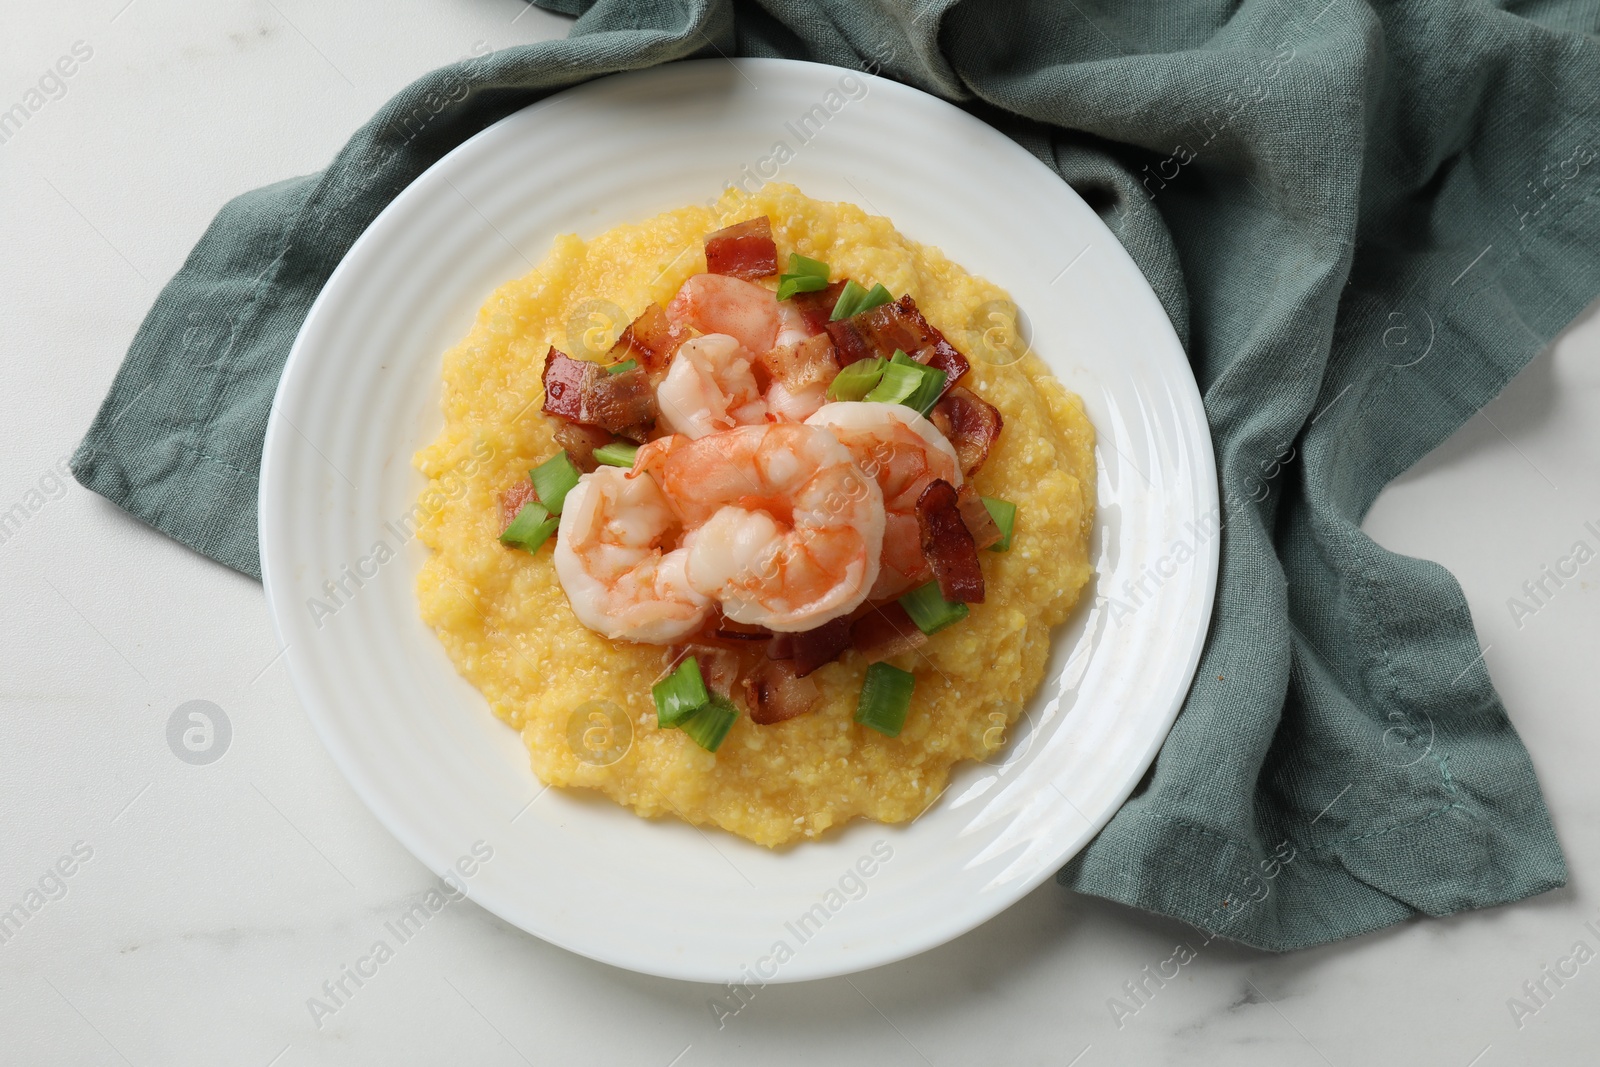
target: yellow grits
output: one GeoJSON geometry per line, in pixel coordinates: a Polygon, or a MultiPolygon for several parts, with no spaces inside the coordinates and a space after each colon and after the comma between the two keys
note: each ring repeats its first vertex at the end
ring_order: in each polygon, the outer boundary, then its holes
{"type": "Polygon", "coordinates": [[[414,459],[429,482],[419,537],[433,551],[418,579],[419,607],[461,673],[484,694],[495,714],[521,733],[535,773],[547,784],[595,788],[646,817],[673,814],[696,824],[712,824],[769,847],[815,836],[858,815],[891,823],[911,819],[938,797],[956,760],[989,758],[1043,677],[1052,628],[1066,618],[1091,574],[1088,553],[1094,506],[1093,432],[1080,404],[1030,352],[1018,360],[993,309],[1010,307],[1005,292],[851,204],[814,201],[790,185],[772,184],[751,195],[732,188],[713,206],[690,206],[586,240],[562,235],[537,270],[498,289],[482,309],[469,335],[444,356],[444,431],[414,459]],[[757,726],[742,714],[716,754],[704,751],[680,730],[658,730],[650,688],[664,666],[663,648],[610,641],[578,624],[551,563],[553,541],[533,554],[500,545],[497,494],[556,451],[554,419],[541,413],[543,358],[551,343],[576,357],[601,358],[620,329],[652,301],[665,305],[688,276],[706,269],[701,241],[712,230],[763,214],[770,216],[782,265],[792,251],[829,263],[833,274],[912,295],[924,316],[973,362],[963,384],[1001,410],[1005,429],[975,480],[980,493],[1018,503],[1011,551],[981,553],[988,598],[919,651],[890,662],[916,674],[915,692],[903,732],[892,740],[852,721],[866,666],[854,651],[812,674],[823,693],[813,712],[777,725],[757,726]],[[608,743],[610,753],[598,760],[584,749],[608,743]],[[620,728],[595,711],[610,708],[620,728]]]}

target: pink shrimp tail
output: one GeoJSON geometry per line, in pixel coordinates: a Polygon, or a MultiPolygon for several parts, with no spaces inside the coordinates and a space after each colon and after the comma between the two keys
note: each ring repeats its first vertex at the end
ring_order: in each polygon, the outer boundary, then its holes
{"type": "Polygon", "coordinates": [[[647,472],[653,476],[658,484],[662,483],[665,466],[672,455],[682,447],[690,443],[691,439],[681,434],[670,434],[645,443],[639,448],[634,464],[627,476],[631,478],[647,472]]]}

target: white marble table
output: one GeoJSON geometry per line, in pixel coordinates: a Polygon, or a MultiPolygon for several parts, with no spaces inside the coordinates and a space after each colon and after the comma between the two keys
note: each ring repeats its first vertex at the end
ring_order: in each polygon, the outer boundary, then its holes
{"type": "Polygon", "coordinates": [[[390,94],[421,72],[473,52],[563,34],[568,23],[510,0],[216,0],[68,0],[48,5],[0,4],[0,110],[31,98],[29,119],[0,146],[0,511],[25,500],[29,517],[0,543],[0,752],[0,910],[42,885],[45,904],[0,946],[0,1063],[15,1064],[593,1063],[598,1064],[1212,1064],[1573,1064],[1594,1062],[1600,962],[1578,967],[1519,1028],[1507,1002],[1582,939],[1599,950],[1600,806],[1596,562],[1531,617],[1513,619],[1506,602],[1600,520],[1600,318],[1593,309],[1485,411],[1381,497],[1366,527],[1385,546],[1444,562],[1465,584],[1487,661],[1537,765],[1572,869],[1572,887],[1517,906],[1402,927],[1282,958],[1214,944],[1119,1028],[1106,1003],[1145,967],[1169,958],[1182,926],[1046,885],[982,928],[925,956],[849,978],[765,989],[720,1031],[707,1004],[717,990],[621,972],[538,942],[466,902],[443,911],[327,1016],[314,1021],[306,1003],[367,951],[389,918],[432,880],[358,802],[311,732],[276,654],[259,586],[161,537],[57,474],[90,420],[146,308],[226,197],[286,176],[316,170],[390,94]],[[167,743],[168,717],[189,700],[213,701],[232,725],[225,757],[207,766],[180,762],[167,743]],[[36,99],[26,95],[50,69],[70,69],[36,99]]]}

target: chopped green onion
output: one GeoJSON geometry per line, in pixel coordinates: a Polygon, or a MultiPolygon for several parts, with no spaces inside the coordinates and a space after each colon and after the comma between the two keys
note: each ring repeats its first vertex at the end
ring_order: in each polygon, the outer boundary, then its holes
{"type": "Polygon", "coordinates": [[[925,365],[908,356],[903,350],[897,349],[885,369],[881,383],[864,400],[903,404],[925,415],[942,394],[946,378],[944,370],[925,365]]]}
{"type": "Polygon", "coordinates": [[[726,699],[715,694],[705,705],[681,721],[679,728],[707,752],[716,752],[722,743],[738,715],[738,709],[726,699]]]}
{"type": "Polygon", "coordinates": [[[888,363],[879,356],[869,359],[859,360],[844,367],[829,386],[827,393],[828,399],[843,401],[860,401],[878,385],[888,363]]]}
{"type": "Polygon", "coordinates": [[[500,536],[501,543],[511,547],[519,547],[531,552],[537,551],[559,526],[559,518],[550,515],[547,509],[540,503],[530,502],[522,508],[512,522],[500,536]]]}
{"type": "Polygon", "coordinates": [[[871,290],[866,289],[853,280],[849,280],[842,291],[830,317],[830,321],[838,321],[891,302],[894,298],[881,283],[875,284],[871,290]]]}
{"type": "Polygon", "coordinates": [[[1001,540],[990,546],[990,551],[1001,552],[1009,550],[1012,541],[1017,507],[1014,503],[998,498],[980,497],[989,513],[1002,532],[1001,540]]]}
{"type": "Polygon", "coordinates": [[[917,364],[920,369],[921,378],[916,391],[902,403],[925,416],[943,394],[947,373],[939,368],[917,364]]]}
{"type": "Polygon", "coordinates": [[[869,664],[859,699],[854,721],[892,738],[898,736],[902,729],[908,712],[915,682],[914,675],[884,662],[869,664]]]}
{"type": "Polygon", "coordinates": [[[610,374],[618,374],[630,370],[636,369],[639,365],[636,359],[630,358],[621,362],[607,366],[606,371],[610,374]]]}
{"type": "Polygon", "coordinates": [[[825,280],[829,277],[830,269],[826,263],[803,256],[797,253],[791,253],[789,257],[789,264],[788,275],[799,277],[817,277],[825,280]]]}
{"type": "Polygon", "coordinates": [[[565,450],[529,471],[540,503],[552,514],[560,514],[566,494],[578,484],[581,473],[565,450]]]}
{"type": "Polygon", "coordinates": [[[597,462],[618,467],[631,468],[633,464],[638,451],[638,446],[622,442],[613,442],[594,449],[593,456],[597,462]]]}
{"type": "Polygon", "coordinates": [[[829,268],[827,264],[792,252],[789,258],[789,272],[780,275],[777,299],[781,301],[791,298],[798,292],[810,292],[824,290],[829,283],[829,268]]]}
{"type": "Polygon", "coordinates": [[[907,366],[899,363],[891,362],[884,367],[880,382],[863,399],[867,401],[898,404],[905,402],[919,390],[923,383],[924,376],[919,366],[907,366]]]}
{"type": "Polygon", "coordinates": [[[941,594],[937,581],[931,581],[900,597],[899,602],[919,628],[929,636],[969,615],[969,607],[964,603],[946,601],[941,594]]]}
{"type": "Polygon", "coordinates": [[[782,274],[779,279],[779,285],[775,298],[780,301],[787,300],[799,292],[811,292],[826,289],[829,283],[827,278],[808,275],[802,275],[782,274]]]}
{"type": "Polygon", "coordinates": [[[706,705],[711,699],[703,680],[696,657],[690,655],[675,670],[652,687],[652,693],[658,712],[658,726],[662,728],[677,726],[690,715],[706,705]]]}

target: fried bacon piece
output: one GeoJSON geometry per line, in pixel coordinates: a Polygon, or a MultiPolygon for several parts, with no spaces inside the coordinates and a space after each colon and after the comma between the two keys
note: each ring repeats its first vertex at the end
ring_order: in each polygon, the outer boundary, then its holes
{"type": "Polygon", "coordinates": [[[592,418],[587,421],[637,442],[646,440],[656,421],[658,410],[654,387],[647,372],[641,367],[615,374],[603,372],[593,384],[591,393],[586,399],[592,418]]]}
{"type": "Polygon", "coordinates": [[[566,451],[579,470],[586,473],[594,471],[599,465],[593,455],[594,450],[612,442],[615,436],[607,430],[572,422],[560,421],[554,434],[556,443],[566,451]]]}
{"type": "Polygon", "coordinates": [[[695,655],[708,690],[731,700],[741,672],[741,657],[735,651],[714,646],[697,644],[689,647],[691,654],[695,655]]]}
{"type": "Polygon", "coordinates": [[[864,656],[869,663],[886,660],[921,647],[930,639],[915,623],[898,601],[890,601],[869,609],[852,623],[850,635],[852,647],[864,656]]]}
{"type": "Polygon", "coordinates": [[[937,478],[926,487],[916,503],[916,512],[922,549],[938,582],[941,594],[948,602],[981,603],[985,597],[984,581],[974,538],[963,519],[956,490],[949,482],[937,478]]]}
{"type": "MultiPolygon", "coordinates": [[[[878,352],[856,319],[863,319],[869,313],[826,324],[825,329],[834,343],[837,360],[841,367],[876,356],[878,352]]],[[[894,354],[892,348],[888,356],[894,354]]]]}
{"type": "Polygon", "coordinates": [[[770,220],[767,216],[760,216],[711,233],[703,240],[708,272],[749,280],[753,280],[772,276],[778,273],[777,249],[773,238],[770,220]]]}
{"type": "Polygon", "coordinates": [[[851,624],[848,616],[841,616],[810,630],[792,635],[793,664],[795,676],[803,678],[824,665],[835,660],[850,646],[851,624]]]}
{"type": "Polygon", "coordinates": [[[545,395],[543,412],[575,422],[585,422],[584,395],[592,381],[605,371],[598,365],[590,362],[575,360],[551,346],[546,356],[542,379],[545,395]]]}
{"type": "Polygon", "coordinates": [[[745,703],[752,722],[758,725],[773,725],[811,712],[820,690],[814,680],[797,675],[793,660],[768,660],[757,668],[744,682],[745,703]]]}
{"type": "Polygon", "coordinates": [[[826,328],[834,342],[840,366],[875,356],[890,358],[898,348],[919,362],[946,371],[946,391],[967,372],[970,365],[964,356],[934,327],[923,317],[908,293],[898,300],[840,321],[827,323],[826,328]]]}
{"type": "Polygon", "coordinates": [[[548,351],[542,378],[545,390],[544,412],[573,422],[593,426],[640,441],[644,440],[654,425],[658,411],[653,386],[642,366],[614,375],[595,363],[573,359],[552,346],[548,351]]]}
{"type": "Polygon", "coordinates": [[[526,504],[537,501],[537,494],[530,477],[503,491],[499,495],[501,515],[500,531],[503,533],[526,504]]]}
{"type": "Polygon", "coordinates": [[[775,348],[761,355],[757,363],[768,375],[770,381],[781,382],[793,394],[815,385],[828,385],[839,371],[832,341],[826,333],[818,333],[804,341],[775,348]]]}
{"type": "Polygon", "coordinates": [[[963,473],[969,476],[981,467],[1002,430],[1003,420],[999,410],[967,389],[956,387],[947,391],[930,412],[929,418],[955,448],[963,473]]]}
{"type": "Polygon", "coordinates": [[[769,660],[790,662],[797,677],[805,677],[822,666],[837,659],[851,644],[851,616],[841,616],[808,631],[791,633],[774,633],[768,643],[766,655],[769,660]]]}
{"type": "Polygon", "coordinates": [[[716,637],[723,640],[750,641],[768,641],[775,635],[764,627],[740,623],[721,617],[717,622],[714,632],[716,637]]]}
{"type": "Polygon", "coordinates": [[[742,661],[739,653],[731,649],[700,643],[691,643],[670,648],[664,669],[654,681],[659,682],[670,674],[689,656],[695,656],[703,680],[708,691],[731,700],[742,671],[742,661]]]}
{"type": "Polygon", "coordinates": [[[833,310],[845,286],[845,281],[839,281],[830,284],[822,290],[796,293],[789,300],[801,314],[807,331],[813,335],[822,333],[826,330],[833,310]]]}
{"type": "Polygon", "coordinates": [[[1003,533],[980,496],[969,482],[964,482],[958,493],[957,505],[964,523],[973,537],[975,549],[979,551],[989,548],[1001,540],[1003,533]]]}
{"type": "Polygon", "coordinates": [[[623,332],[608,354],[606,362],[619,363],[631,358],[653,376],[666,369],[677,349],[690,335],[689,327],[672,321],[660,304],[651,303],[623,332]]]}

